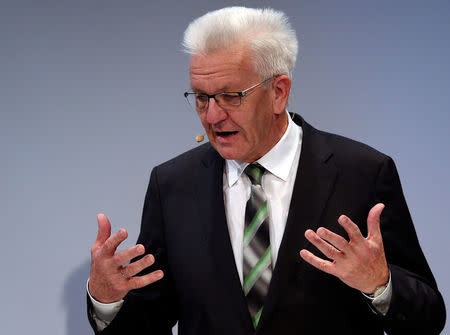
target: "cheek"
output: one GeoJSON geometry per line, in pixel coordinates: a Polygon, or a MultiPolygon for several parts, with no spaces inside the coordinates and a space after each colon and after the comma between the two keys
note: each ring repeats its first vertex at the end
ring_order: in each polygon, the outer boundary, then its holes
{"type": "Polygon", "coordinates": [[[204,117],[199,115],[199,118],[201,123],[205,130],[206,131],[208,131],[209,126],[204,117]]]}
{"type": "Polygon", "coordinates": [[[214,134],[209,124],[201,118],[200,119],[200,120],[204,129],[204,131],[206,135],[211,143],[215,143],[214,134]]]}
{"type": "Polygon", "coordinates": [[[248,120],[245,127],[248,140],[254,142],[261,142],[268,135],[267,131],[268,122],[267,117],[262,114],[263,110],[259,109],[260,113],[256,113],[253,118],[248,120]]]}

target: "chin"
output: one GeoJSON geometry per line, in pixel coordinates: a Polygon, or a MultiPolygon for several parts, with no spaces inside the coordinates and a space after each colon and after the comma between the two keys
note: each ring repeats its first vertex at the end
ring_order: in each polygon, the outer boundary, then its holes
{"type": "Polygon", "coordinates": [[[239,155],[231,150],[224,148],[218,148],[217,146],[213,145],[213,146],[218,153],[219,153],[222,158],[229,160],[240,160],[240,155],[239,155]]]}
{"type": "Polygon", "coordinates": [[[221,157],[227,160],[234,160],[245,161],[245,155],[242,154],[242,147],[240,151],[239,148],[236,148],[236,145],[231,146],[222,146],[213,141],[210,141],[211,144],[221,157]]]}
{"type": "Polygon", "coordinates": [[[218,152],[222,158],[229,160],[238,160],[239,158],[235,155],[231,154],[225,150],[215,150],[218,151],[218,152]]]}

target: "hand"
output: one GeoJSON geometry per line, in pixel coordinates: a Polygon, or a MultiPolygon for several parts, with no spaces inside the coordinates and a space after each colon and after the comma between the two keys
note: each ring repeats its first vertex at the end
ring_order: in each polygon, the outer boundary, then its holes
{"type": "Polygon", "coordinates": [[[116,253],[117,248],[127,237],[127,233],[125,229],[121,229],[111,236],[111,226],[109,221],[104,214],[97,215],[98,227],[98,232],[97,237],[91,249],[91,264],[89,284],[89,291],[92,297],[96,300],[103,303],[109,303],[121,300],[130,290],[140,288],[155,282],[163,277],[163,273],[160,269],[143,276],[134,276],[141,271],[154,263],[154,259],[153,255],[147,255],[135,262],[131,263],[124,267],[123,265],[127,263],[132,259],[138,256],[143,255],[145,251],[144,246],[139,244],[122,251],[116,253]]]}
{"type": "Polygon", "coordinates": [[[384,285],[389,281],[389,271],[386,260],[380,228],[380,215],[384,208],[383,204],[379,203],[370,210],[367,220],[368,232],[368,236],[364,239],[357,225],[350,220],[347,216],[341,215],[338,220],[339,224],[344,228],[349,237],[349,241],[323,227],[318,228],[316,232],[308,229],[305,233],[305,237],[327,257],[333,261],[321,259],[310,252],[304,249],[300,251],[301,257],[307,262],[320,270],[337,277],[346,284],[351,287],[366,293],[373,293],[377,287],[384,285]]]}

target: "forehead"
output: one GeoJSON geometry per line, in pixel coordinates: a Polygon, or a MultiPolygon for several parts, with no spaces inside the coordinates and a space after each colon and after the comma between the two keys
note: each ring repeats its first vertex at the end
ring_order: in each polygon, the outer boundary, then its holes
{"type": "Polygon", "coordinates": [[[190,62],[190,70],[189,68],[191,86],[193,90],[213,93],[218,91],[242,88],[246,83],[253,82],[257,76],[253,68],[250,53],[244,50],[239,50],[224,51],[211,54],[197,54],[192,56],[190,62]]]}

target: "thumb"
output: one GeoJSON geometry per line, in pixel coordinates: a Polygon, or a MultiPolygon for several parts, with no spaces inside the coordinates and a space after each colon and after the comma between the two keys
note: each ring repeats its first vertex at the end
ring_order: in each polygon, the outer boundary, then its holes
{"type": "Polygon", "coordinates": [[[368,232],[368,238],[372,238],[381,240],[380,219],[381,214],[384,208],[385,208],[385,204],[379,203],[370,209],[367,220],[368,232]]]}
{"type": "Polygon", "coordinates": [[[106,215],[102,214],[98,214],[97,217],[98,227],[98,231],[96,239],[93,246],[93,249],[100,248],[110,236],[111,234],[111,225],[106,215]]]}

